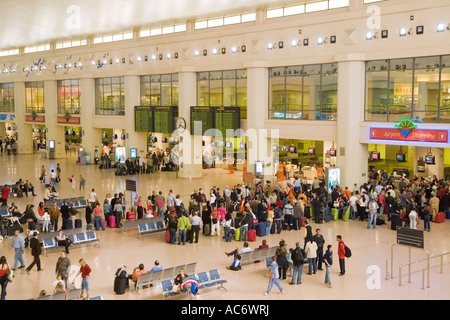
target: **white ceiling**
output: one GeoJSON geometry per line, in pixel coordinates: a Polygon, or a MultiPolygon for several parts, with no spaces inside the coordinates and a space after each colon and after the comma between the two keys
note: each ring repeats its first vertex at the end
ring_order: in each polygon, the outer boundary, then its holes
{"type": "Polygon", "coordinates": [[[0,49],[8,49],[46,42],[50,40],[74,38],[89,35],[98,35],[106,32],[129,31],[135,27],[144,26],[161,26],[186,22],[206,18],[211,18],[287,5],[308,2],[299,0],[158,0],[10,0],[0,0],[0,49]]]}

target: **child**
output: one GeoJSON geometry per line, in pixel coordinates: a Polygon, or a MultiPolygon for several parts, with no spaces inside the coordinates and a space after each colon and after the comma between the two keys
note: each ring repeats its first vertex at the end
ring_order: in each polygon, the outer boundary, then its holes
{"type": "Polygon", "coordinates": [[[293,249],[291,248],[290,247],[289,252],[287,258],[288,263],[289,263],[288,269],[289,275],[287,276],[291,277],[292,276],[293,264],[292,255],[293,249]]]}
{"type": "Polygon", "coordinates": [[[57,281],[54,282],[53,285],[55,287],[54,292],[55,293],[63,292],[65,289],[65,284],[60,275],[57,276],[57,281]]]}
{"type": "Polygon", "coordinates": [[[233,263],[229,268],[229,269],[234,271],[238,271],[242,269],[241,266],[241,257],[238,253],[235,257],[235,259],[233,263]]]}

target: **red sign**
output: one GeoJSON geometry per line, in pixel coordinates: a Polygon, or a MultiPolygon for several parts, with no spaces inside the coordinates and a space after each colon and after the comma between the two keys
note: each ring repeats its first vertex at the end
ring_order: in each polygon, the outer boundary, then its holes
{"type": "Polygon", "coordinates": [[[448,130],[421,129],[404,130],[400,130],[396,128],[370,128],[370,139],[375,140],[391,140],[395,141],[416,142],[444,143],[448,143],[448,130]]]}
{"type": "Polygon", "coordinates": [[[67,118],[63,116],[58,116],[57,119],[57,123],[64,124],[80,124],[80,117],[69,117],[67,118]]]}
{"type": "Polygon", "coordinates": [[[45,121],[45,116],[39,115],[34,116],[30,115],[25,115],[25,121],[28,122],[33,122],[44,123],[45,121]]]}

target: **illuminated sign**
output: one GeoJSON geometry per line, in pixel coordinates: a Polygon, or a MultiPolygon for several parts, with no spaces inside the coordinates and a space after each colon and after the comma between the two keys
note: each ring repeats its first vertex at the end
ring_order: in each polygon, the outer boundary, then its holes
{"type": "Polygon", "coordinates": [[[413,122],[416,120],[412,120],[405,118],[404,120],[400,120],[396,127],[397,128],[370,128],[370,140],[389,140],[393,141],[414,142],[444,143],[448,143],[448,130],[436,129],[418,129],[416,124],[413,122]]]}

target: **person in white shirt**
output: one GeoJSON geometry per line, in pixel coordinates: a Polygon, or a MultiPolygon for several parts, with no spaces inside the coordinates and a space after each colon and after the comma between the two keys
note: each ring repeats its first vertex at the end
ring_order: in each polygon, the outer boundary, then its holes
{"type": "Polygon", "coordinates": [[[379,207],[377,203],[375,198],[372,198],[370,202],[368,207],[369,211],[369,222],[367,227],[369,230],[372,223],[373,225],[373,229],[377,228],[376,227],[376,223],[377,215],[379,207]]]}
{"type": "Polygon", "coordinates": [[[225,253],[228,257],[232,255],[235,257],[238,254],[242,256],[243,254],[247,252],[251,252],[251,248],[249,246],[248,242],[244,242],[243,247],[244,248],[239,249],[237,246],[236,249],[231,252],[227,253],[226,251],[225,253]]]}
{"type": "Polygon", "coordinates": [[[418,216],[416,211],[414,210],[413,210],[409,213],[410,225],[410,229],[417,229],[417,216],[418,216]]]}
{"type": "Polygon", "coordinates": [[[210,204],[212,209],[214,210],[216,205],[216,196],[213,189],[212,191],[211,189],[210,196],[210,204]]]}
{"type": "Polygon", "coordinates": [[[95,193],[95,189],[92,189],[92,191],[89,196],[89,202],[91,203],[91,207],[93,208],[95,207],[95,203],[97,200],[97,194],[95,193]]]}
{"type": "Polygon", "coordinates": [[[356,200],[357,202],[358,198],[355,194],[356,193],[352,193],[351,197],[349,198],[350,214],[350,219],[353,220],[355,219],[355,214],[357,211],[356,200]]]}
{"type": "Polygon", "coordinates": [[[308,259],[309,267],[309,269],[307,274],[309,275],[313,274],[312,273],[311,274],[312,270],[315,275],[317,271],[317,262],[316,264],[317,258],[317,253],[318,247],[315,241],[311,238],[311,240],[306,244],[305,251],[306,255],[308,259]]]}

